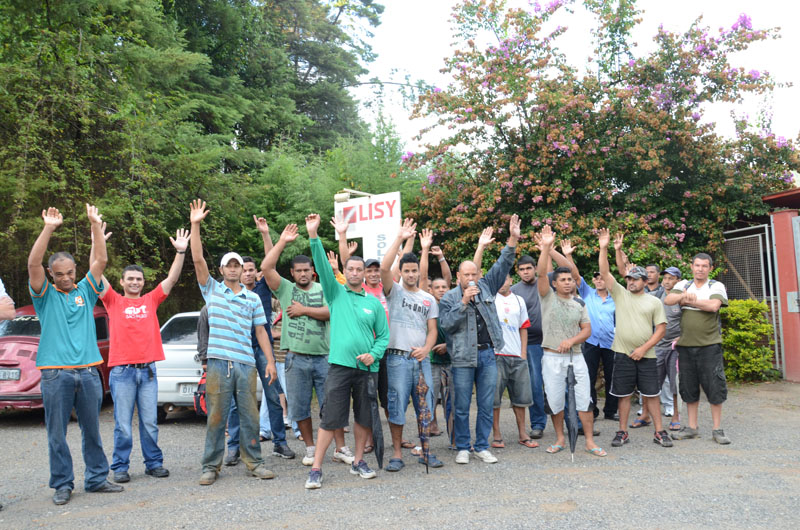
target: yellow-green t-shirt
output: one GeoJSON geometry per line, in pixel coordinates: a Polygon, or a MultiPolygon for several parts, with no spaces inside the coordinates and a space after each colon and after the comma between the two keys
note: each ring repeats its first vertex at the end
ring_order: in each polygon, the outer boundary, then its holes
{"type": "MultiPolygon", "coordinates": [[[[607,286],[609,292],[615,303],[615,329],[612,350],[629,355],[637,348],[641,346],[651,338],[657,325],[666,323],[666,314],[662,303],[659,299],[644,292],[633,294],[620,284],[612,277],[611,281],[607,286]]],[[[655,350],[653,346],[645,353],[644,358],[656,358],[655,350]]]]}

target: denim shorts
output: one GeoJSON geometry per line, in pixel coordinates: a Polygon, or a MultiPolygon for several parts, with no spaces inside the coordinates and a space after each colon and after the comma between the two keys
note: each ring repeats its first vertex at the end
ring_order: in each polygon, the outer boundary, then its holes
{"type": "Polygon", "coordinates": [[[419,377],[419,371],[421,368],[425,381],[428,385],[429,389],[425,397],[429,407],[432,407],[433,385],[430,362],[427,358],[421,362],[407,355],[387,354],[388,390],[388,402],[389,422],[398,425],[404,425],[406,421],[406,411],[411,397],[416,411],[418,407],[416,388],[419,377]]]}
{"type": "Polygon", "coordinates": [[[289,416],[291,420],[299,422],[311,417],[311,404],[313,392],[316,391],[318,403],[321,407],[324,397],[324,387],[329,368],[328,355],[311,355],[288,352],[285,364],[286,396],[289,416]]]}

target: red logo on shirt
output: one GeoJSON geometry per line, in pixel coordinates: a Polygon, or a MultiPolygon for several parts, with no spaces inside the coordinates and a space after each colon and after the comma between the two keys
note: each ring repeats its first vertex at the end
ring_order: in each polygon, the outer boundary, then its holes
{"type": "Polygon", "coordinates": [[[430,307],[430,305],[431,305],[429,300],[423,300],[423,305],[427,306],[425,307],[430,307]]]}

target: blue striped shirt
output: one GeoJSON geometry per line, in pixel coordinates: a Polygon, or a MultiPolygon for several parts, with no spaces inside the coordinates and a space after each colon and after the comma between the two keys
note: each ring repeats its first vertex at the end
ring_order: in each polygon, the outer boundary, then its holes
{"type": "Polygon", "coordinates": [[[258,295],[248,290],[242,284],[239,293],[234,293],[232,289],[209,276],[207,283],[199,286],[208,308],[209,335],[208,346],[208,358],[239,362],[246,365],[255,366],[254,353],[251,340],[253,326],[266,325],[267,322],[261,300],[258,295]]]}

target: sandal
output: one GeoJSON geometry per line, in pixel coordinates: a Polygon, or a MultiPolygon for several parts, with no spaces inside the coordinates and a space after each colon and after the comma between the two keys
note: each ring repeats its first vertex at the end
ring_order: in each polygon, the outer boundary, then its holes
{"type": "Polygon", "coordinates": [[[363,453],[366,454],[373,452],[374,448],[374,446],[372,445],[366,445],[364,449],[363,453]]]}
{"type": "Polygon", "coordinates": [[[529,448],[535,448],[540,447],[538,443],[531,439],[527,439],[525,440],[520,440],[518,443],[525,446],[529,448]]]}
{"type": "Polygon", "coordinates": [[[678,431],[681,429],[681,425],[680,422],[670,422],[669,426],[669,430],[672,431],[678,431]]]}
{"type": "Polygon", "coordinates": [[[586,452],[595,456],[600,457],[605,457],[607,456],[607,452],[603,450],[603,449],[599,447],[596,447],[592,449],[586,449],[586,452]]]}
{"type": "Polygon", "coordinates": [[[564,447],[558,444],[552,444],[544,451],[551,454],[555,454],[563,450],[565,448],[564,447]]]}
{"type": "Polygon", "coordinates": [[[631,428],[638,428],[645,427],[651,425],[651,421],[642,420],[641,418],[638,418],[633,421],[634,422],[628,426],[631,428]]]}
{"type": "Polygon", "coordinates": [[[402,448],[411,449],[415,448],[415,444],[407,440],[402,440],[401,445],[402,448]]]}
{"type": "Polygon", "coordinates": [[[501,439],[494,439],[491,444],[491,447],[496,449],[505,448],[504,441],[501,439]]]}
{"type": "Polygon", "coordinates": [[[422,449],[420,446],[416,446],[411,450],[411,454],[414,456],[421,457],[422,455],[422,449]]]}

